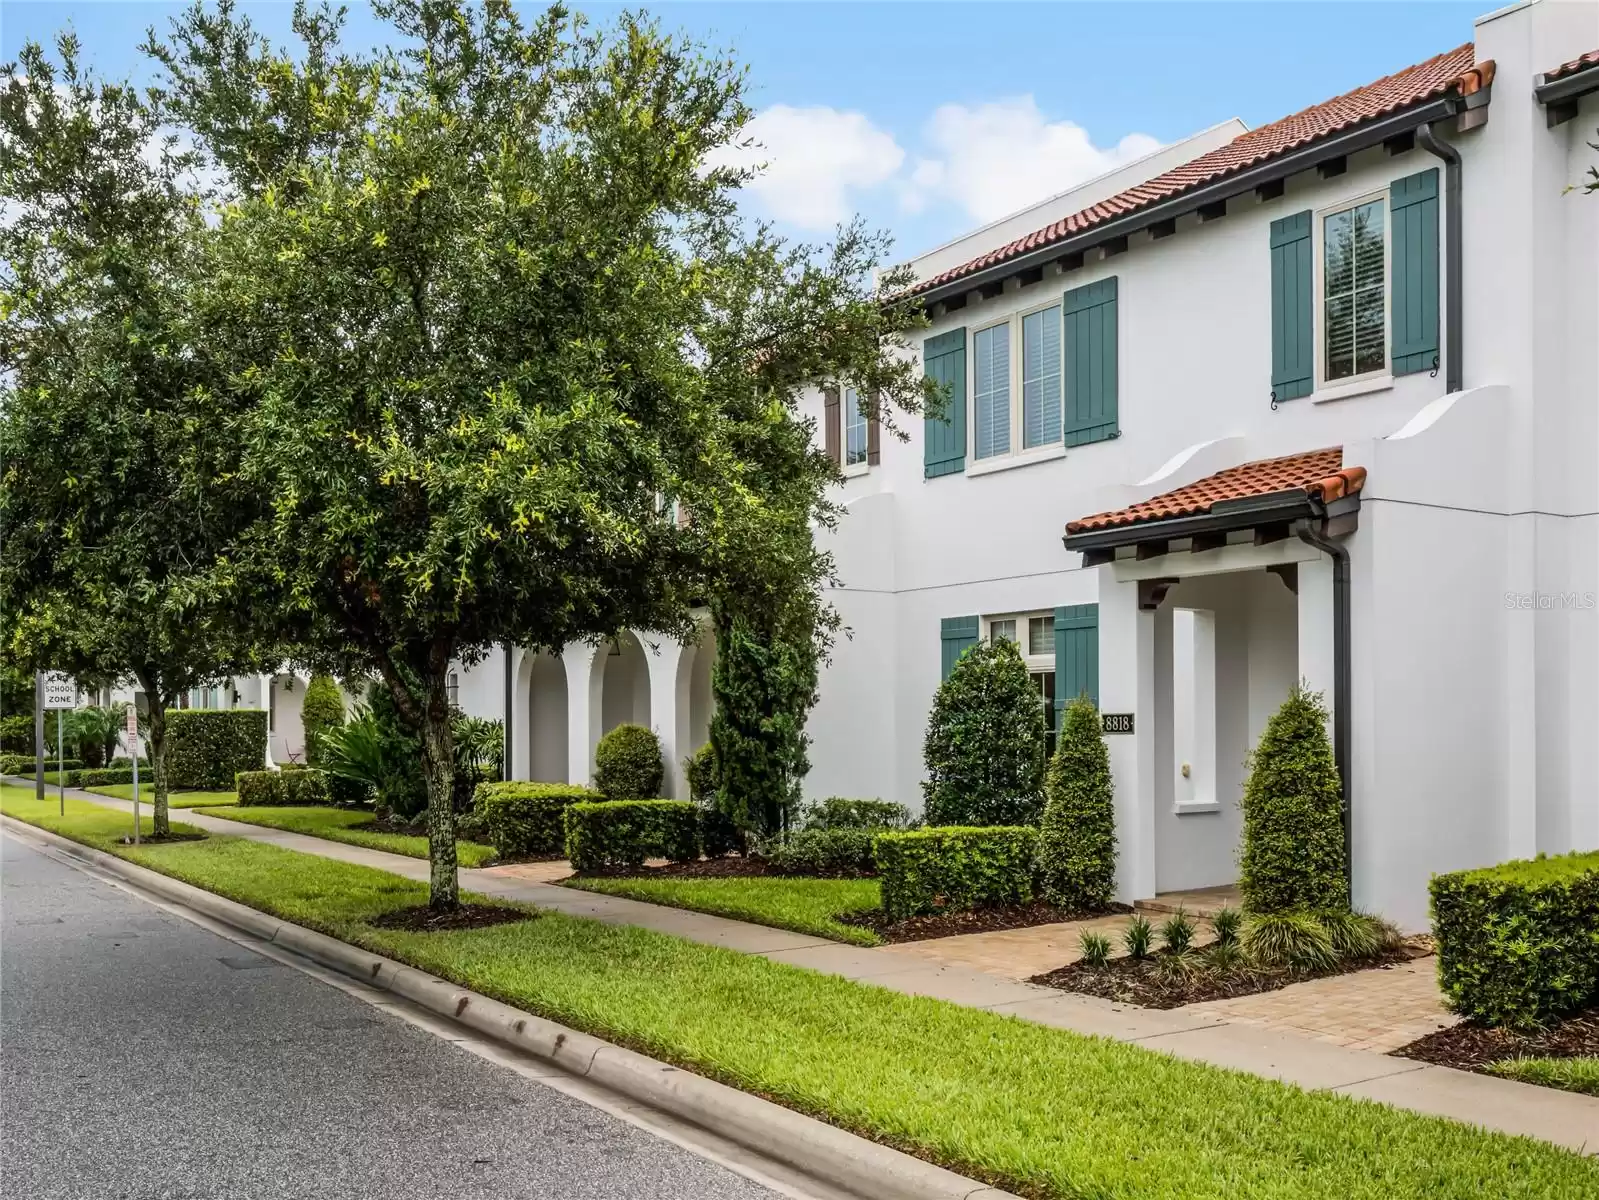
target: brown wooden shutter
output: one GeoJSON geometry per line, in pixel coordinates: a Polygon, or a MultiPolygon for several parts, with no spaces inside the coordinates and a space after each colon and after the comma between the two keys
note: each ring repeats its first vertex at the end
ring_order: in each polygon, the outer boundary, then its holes
{"type": "Polygon", "coordinates": [[[827,454],[836,465],[842,465],[842,435],[840,390],[836,387],[826,387],[824,391],[824,443],[827,454]]]}
{"type": "Polygon", "coordinates": [[[867,436],[867,462],[869,466],[875,466],[880,464],[881,453],[880,446],[880,424],[878,416],[882,399],[880,393],[874,393],[871,413],[869,414],[867,436]]]}

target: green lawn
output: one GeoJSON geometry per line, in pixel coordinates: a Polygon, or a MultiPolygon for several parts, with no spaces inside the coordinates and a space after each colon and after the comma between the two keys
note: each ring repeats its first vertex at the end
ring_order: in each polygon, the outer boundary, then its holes
{"type": "Polygon", "coordinates": [[[758,877],[690,878],[681,877],[573,879],[566,886],[712,914],[862,945],[879,945],[882,939],[869,930],[837,921],[840,914],[881,907],[881,887],[876,879],[826,879],[766,876],[758,877]]]}
{"type": "MultiPolygon", "coordinates": [[[[216,791],[195,790],[191,791],[169,791],[168,802],[170,808],[196,808],[221,805],[233,805],[236,801],[236,793],[232,791],[216,791]]],[[[133,785],[129,783],[99,786],[87,789],[96,794],[131,801],[133,797],[133,785]]],[[[153,803],[153,790],[147,778],[140,778],[140,804],[153,803]]]]}
{"type": "MultiPolygon", "coordinates": [[[[395,834],[359,828],[374,820],[369,811],[303,806],[233,806],[200,810],[206,815],[299,833],[422,859],[428,857],[427,838],[420,836],[395,834]]],[[[481,866],[496,858],[493,846],[462,840],[457,842],[458,865],[468,868],[481,866]]]]}
{"type": "Polygon", "coordinates": [[[1486,1068],[1490,1073],[1533,1084],[1599,1096],[1599,1057],[1575,1057],[1571,1058],[1524,1058],[1505,1060],[1491,1064],[1486,1068]]]}
{"type": "MultiPolygon", "coordinates": [[[[68,797],[65,801],[66,817],[59,816],[60,801],[56,795],[50,793],[42,804],[36,799],[33,788],[11,785],[0,785],[0,811],[7,815],[104,849],[113,849],[117,840],[132,833],[132,814],[119,811],[84,800],[68,797]]],[[[147,835],[153,830],[152,818],[148,810],[141,810],[140,830],[147,835]]],[[[169,825],[173,832],[193,834],[201,832],[191,826],[174,822],[169,825]]]]}
{"type": "MultiPolygon", "coordinates": [[[[202,842],[116,850],[125,857],[264,910],[377,950],[527,1009],[717,1078],[1031,1196],[1058,1198],[1211,1198],[1233,1200],[1537,1197],[1541,1200],[1583,1200],[1599,1193],[1599,1163],[1548,1145],[1322,1092],[1306,1093],[1287,1085],[923,997],[913,997],[648,931],[547,913],[535,920],[477,930],[427,934],[374,929],[365,923],[377,914],[425,899],[425,887],[389,873],[215,835],[202,842]]],[[[94,841],[103,809],[68,834],[94,841]]],[[[6,812],[20,803],[0,797],[6,812]]]]}

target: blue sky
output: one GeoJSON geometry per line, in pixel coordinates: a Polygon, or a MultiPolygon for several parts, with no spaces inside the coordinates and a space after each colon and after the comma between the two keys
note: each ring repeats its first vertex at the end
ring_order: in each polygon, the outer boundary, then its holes
{"type": "MultiPolygon", "coordinates": [[[[822,237],[838,218],[856,212],[895,233],[899,255],[907,256],[1099,173],[1121,161],[1236,115],[1253,128],[1472,39],[1472,18],[1492,9],[1492,3],[1279,3],[1172,3],[662,3],[649,6],[664,24],[732,50],[749,68],[756,127],[771,175],[747,197],[747,208],[797,237],[822,237]]],[[[181,5],[143,0],[0,0],[0,57],[11,60],[25,39],[49,39],[62,24],[73,24],[94,66],[109,74],[142,76],[148,71],[135,49],[148,25],[162,27],[181,5]]],[[[289,3],[241,3],[257,26],[286,37],[289,3]]],[[[353,0],[350,41],[364,47],[381,39],[381,27],[353,0]]],[[[573,3],[601,21],[619,10],[617,5],[573,3]]]]}

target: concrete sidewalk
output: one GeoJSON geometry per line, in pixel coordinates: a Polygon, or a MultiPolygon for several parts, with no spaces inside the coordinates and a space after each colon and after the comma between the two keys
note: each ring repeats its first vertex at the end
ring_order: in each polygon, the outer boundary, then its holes
{"type": "MultiPolygon", "coordinates": [[[[1599,1099],[1329,1044],[1304,1036],[1226,1019],[1213,1012],[1144,1009],[1007,979],[980,970],[922,963],[893,948],[858,947],[714,916],[506,876],[480,869],[460,871],[463,889],[608,923],[631,925],[911,994],[928,996],[1079,1033],[1109,1037],[1180,1057],[1278,1079],[1311,1090],[1328,1090],[1548,1141],[1587,1154],[1599,1154],[1599,1099]]],[[[429,865],[423,860],[184,811],[172,817],[206,830],[384,870],[425,882],[429,865]]],[[[68,788],[73,797],[131,813],[132,803],[68,788]]]]}

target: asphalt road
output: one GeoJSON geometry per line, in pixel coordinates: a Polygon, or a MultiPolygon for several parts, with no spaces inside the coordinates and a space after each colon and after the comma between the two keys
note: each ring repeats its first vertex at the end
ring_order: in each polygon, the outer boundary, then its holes
{"type": "Polygon", "coordinates": [[[412,1026],[292,968],[268,959],[8,838],[0,838],[0,1195],[10,1200],[333,1200],[498,1200],[648,1197],[653,1200],[769,1200],[776,1194],[719,1165],[412,1026]]]}

